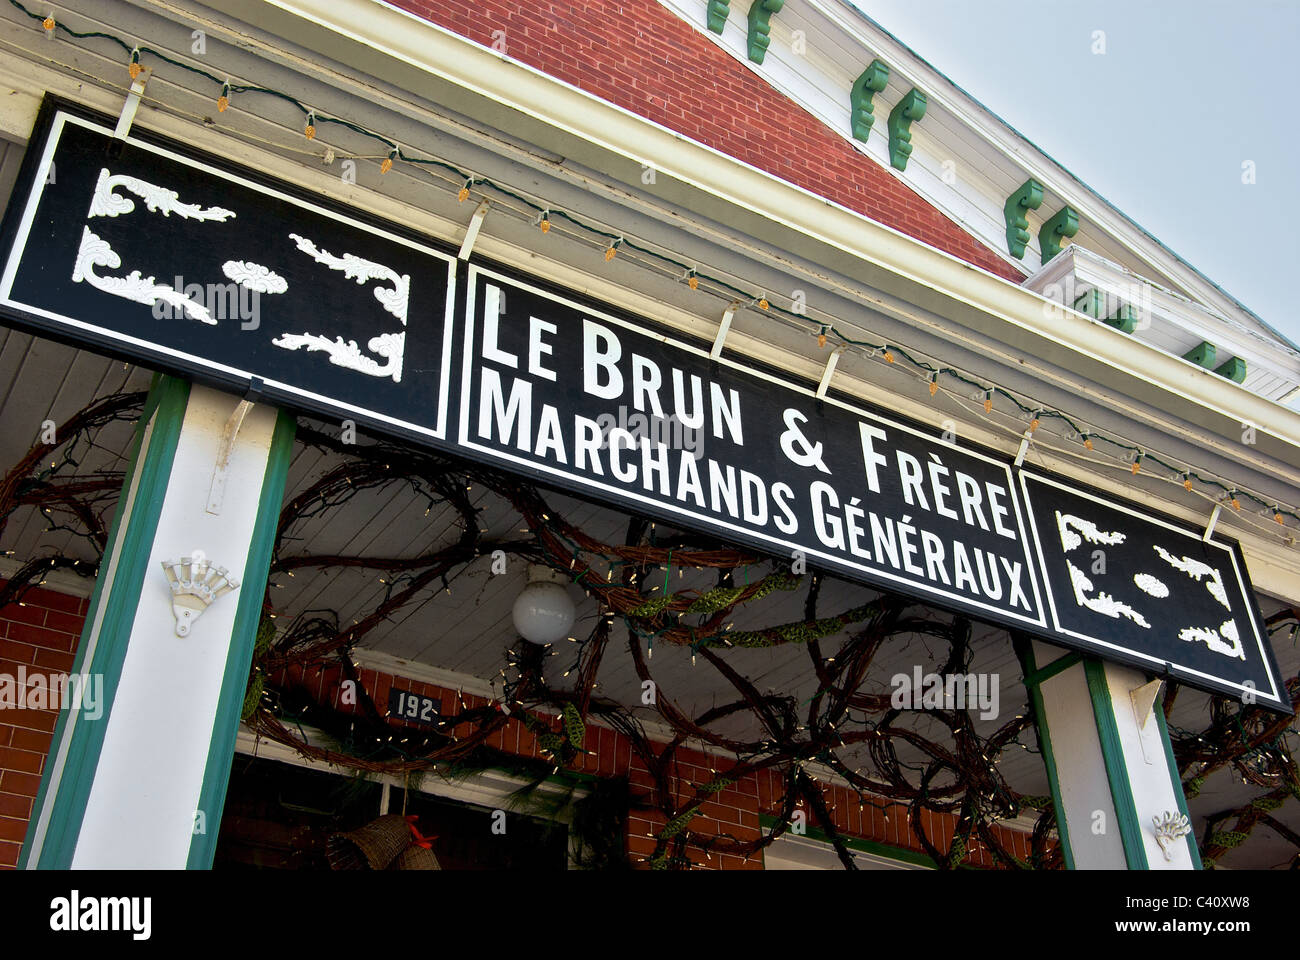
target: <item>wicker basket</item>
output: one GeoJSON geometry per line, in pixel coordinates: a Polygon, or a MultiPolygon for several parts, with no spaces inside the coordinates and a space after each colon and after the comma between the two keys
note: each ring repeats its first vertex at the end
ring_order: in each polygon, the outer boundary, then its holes
{"type": "Polygon", "coordinates": [[[391,863],[389,870],[440,870],[441,866],[432,850],[413,843],[391,863]]]}
{"type": "Polygon", "coordinates": [[[383,816],[353,831],[333,834],[328,839],[326,849],[327,860],[333,870],[384,870],[410,845],[411,834],[404,817],[395,814],[383,816]]]}

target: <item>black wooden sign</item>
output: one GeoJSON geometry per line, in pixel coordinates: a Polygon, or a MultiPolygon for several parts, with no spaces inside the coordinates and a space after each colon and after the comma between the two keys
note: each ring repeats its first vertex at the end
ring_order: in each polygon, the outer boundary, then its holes
{"type": "Polygon", "coordinates": [[[1036,570],[1009,467],[984,453],[942,440],[895,419],[814,394],[813,390],[752,370],[618,315],[590,308],[495,271],[475,266],[469,269],[458,444],[469,453],[492,457],[524,472],[583,490],[786,557],[804,556],[809,564],[1023,628],[1045,626],[1036,570]]]}
{"type": "Polygon", "coordinates": [[[436,244],[144,132],[114,139],[111,120],[47,101],[0,233],[0,312],[13,325],[327,417],[357,420],[373,429],[491,464],[685,528],[703,530],[758,550],[1220,692],[1290,711],[1237,548],[1127,505],[1013,467],[1004,457],[773,374],[710,353],[646,321],[574,297],[503,268],[461,263],[436,244]]]}
{"type": "Polygon", "coordinates": [[[1236,547],[1126,504],[1026,470],[1019,474],[1044,579],[1051,628],[1063,643],[1240,699],[1290,708],[1248,581],[1244,563],[1236,547]]]}
{"type": "Polygon", "coordinates": [[[166,370],[179,370],[244,392],[251,384],[264,395],[331,414],[387,424],[412,437],[441,437],[446,428],[455,258],[438,249],[217,161],[145,137],[114,138],[112,122],[53,106],[47,102],[6,217],[0,303],[44,332],[166,370]]]}

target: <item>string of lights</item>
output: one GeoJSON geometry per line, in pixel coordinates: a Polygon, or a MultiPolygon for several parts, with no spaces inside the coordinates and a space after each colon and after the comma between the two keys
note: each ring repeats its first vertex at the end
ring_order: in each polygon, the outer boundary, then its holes
{"type": "MultiPolygon", "coordinates": [[[[519,206],[512,211],[534,222],[543,234],[563,223],[574,229],[561,232],[596,245],[607,263],[622,253],[679,278],[693,291],[703,290],[780,317],[816,336],[819,347],[825,348],[833,337],[839,347],[853,347],[888,364],[904,363],[927,386],[932,399],[942,388],[947,396],[982,398],[986,421],[993,415],[996,401],[1012,404],[1020,421],[1028,420],[1028,431],[1013,430],[1018,435],[1034,435],[1042,423],[1051,419],[1063,425],[1067,439],[1076,439],[1086,451],[1104,452],[1125,465],[1132,475],[1145,474],[1181,483],[1184,489],[1242,514],[1244,502],[1279,527],[1288,528],[1288,518],[1300,525],[1300,510],[1170,459],[1127,440],[1089,427],[1066,412],[1045,405],[892,342],[876,342],[850,335],[831,316],[810,317],[808,305],[792,300],[790,307],[774,302],[766,291],[757,293],[634,238],[535,199],[489,177],[474,174],[446,160],[412,153],[392,138],[349,119],[319,111],[290,94],[265,85],[239,82],[169,55],[158,49],[103,30],[77,31],[51,16],[34,12],[19,0],[9,0],[10,5],[49,33],[80,41],[103,41],[115,46],[127,57],[127,75],[134,81],[143,70],[146,57],[206,79],[215,87],[218,114],[230,109],[234,97],[251,95],[270,97],[295,108],[304,118],[303,137],[314,142],[321,128],[331,126],[352,132],[379,145],[381,154],[356,159],[378,159],[380,175],[389,173],[398,162],[432,173],[457,188],[457,200],[463,202],[476,192],[499,203],[503,198],[519,206]],[[1200,493],[1196,484],[1211,493],[1200,493]]],[[[1284,534],[1286,544],[1295,547],[1296,537],[1284,534]]],[[[1268,529],[1247,519],[1257,529],[1268,529]]]]}
{"type": "MultiPolygon", "coordinates": [[[[378,586],[346,591],[335,578],[281,602],[284,624],[265,606],[243,715],[252,730],[312,758],[354,770],[395,775],[428,771],[446,776],[497,766],[534,778],[579,776],[592,718],[624,736],[657,785],[620,801],[622,810],[654,810],[659,821],[650,866],[682,865],[713,853],[752,856],[787,830],[797,807],[835,839],[836,801],[895,814],[937,865],[956,868],[981,847],[996,865],[1052,866],[1047,853],[1053,819],[1050,797],[1020,794],[1001,765],[1008,752],[1032,751],[1032,714],[1022,709],[993,732],[975,725],[974,704],[898,712],[884,683],[880,650],[918,641],[925,652],[919,663],[969,674],[975,657],[970,622],[882,594],[868,609],[830,614],[818,610],[817,576],[786,577],[774,562],[705,538],[683,542],[666,525],[639,524],[617,543],[599,539],[556,510],[543,493],[514,476],[380,441],[357,445],[304,425],[296,439],[325,457],[325,472],[284,503],[270,565],[274,577],[311,569],[383,571],[378,586]],[[444,697],[429,723],[414,725],[388,709],[375,673],[367,683],[351,654],[381,624],[398,621],[499,550],[519,560],[545,563],[591,591],[599,612],[587,638],[569,643],[513,644],[490,699],[455,690],[454,707],[444,697]],[[392,488],[415,494],[405,508],[417,515],[424,506],[452,536],[382,556],[372,553],[312,554],[303,527],[342,516],[359,492],[392,488]],[[761,770],[778,774],[773,796],[781,816],[755,840],[710,833],[691,823],[719,790],[761,770]],[[673,731],[666,741],[651,742],[631,706],[595,694],[600,657],[619,618],[627,628],[627,654],[639,680],[655,683],[653,712],[673,731]],[[736,695],[694,715],[673,697],[681,654],[652,673],[646,640],[674,641],[668,614],[680,625],[699,617],[695,632],[675,637],[726,679],[718,688],[736,695]],[[758,645],[739,641],[746,634],[763,645],[796,642],[812,659],[809,697],[763,690],[722,647],[758,645]],[[775,591],[804,587],[803,622],[729,632],[735,615],[768,619],[775,591]],[[1021,814],[1038,819],[1029,861],[1015,857],[996,825],[1021,814]],[[354,710],[306,680],[309,671],[338,671],[355,685],[354,710]],[[680,748],[713,749],[717,760],[685,782],[669,770],[680,748]],[[536,740],[537,755],[510,755],[490,742],[509,722],[536,740]],[[517,516],[530,540],[496,538],[487,530],[513,527],[517,516]],[[746,728],[719,727],[718,720],[753,716],[746,728]],[[674,593],[671,569],[695,574],[674,593]],[[509,510],[490,525],[482,515],[495,504],[509,510]],[[579,669],[563,666],[576,649],[579,669]]],[[[1292,718],[1215,696],[1210,727],[1198,732],[1172,726],[1172,745],[1190,796],[1219,769],[1269,792],[1251,802],[1271,803],[1299,790],[1290,743],[1292,718]]],[[[45,502],[23,484],[35,464],[50,465],[47,478],[85,502],[84,479],[99,479],[92,465],[39,441],[0,478],[0,526],[20,508],[45,502]]],[[[74,448],[137,411],[144,398],[138,394],[100,398],[58,427],[58,446],[74,448]]],[[[97,565],[58,555],[27,563],[0,591],[0,605],[39,584],[53,562],[89,577],[97,565]]],[[[73,512],[90,529],[112,508],[95,487],[85,510],[73,512]]],[[[1278,630],[1294,623],[1293,611],[1275,619],[1278,630]]],[[[1287,694],[1300,700],[1300,680],[1291,680],[1287,694]]],[[[104,480],[120,491],[121,477],[104,480]]]]}

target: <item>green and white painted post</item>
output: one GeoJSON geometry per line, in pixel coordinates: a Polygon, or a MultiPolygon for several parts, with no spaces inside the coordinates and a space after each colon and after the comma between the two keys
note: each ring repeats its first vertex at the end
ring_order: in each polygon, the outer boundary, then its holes
{"type": "MultiPolygon", "coordinates": [[[[66,709],[58,722],[19,865],[29,868],[205,868],[211,866],[293,442],[295,420],[274,408],[161,375],[155,379],[136,432],[135,447],[78,650],[76,674],[101,678],[103,694],[94,711],[66,709]],[[210,601],[182,589],[177,606],[164,563],[178,559],[206,561],[210,568],[224,567],[238,587],[210,601]]],[[[221,575],[213,572],[204,580],[221,583],[221,575]]]]}
{"type": "Polygon", "coordinates": [[[1071,869],[1199,869],[1201,862],[1194,835],[1177,827],[1178,819],[1189,815],[1164,720],[1160,681],[1153,681],[1140,671],[1026,638],[1016,640],[1033,708],[1043,757],[1047,769],[1065,863],[1071,869]]]}

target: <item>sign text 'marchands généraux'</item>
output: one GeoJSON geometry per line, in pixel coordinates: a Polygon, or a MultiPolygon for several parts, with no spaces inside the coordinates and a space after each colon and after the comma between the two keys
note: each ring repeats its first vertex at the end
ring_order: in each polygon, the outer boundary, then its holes
{"type": "Polygon", "coordinates": [[[866,407],[708,352],[632,315],[575,298],[507,269],[461,262],[440,244],[145,132],[114,139],[112,120],[48,99],[33,135],[0,236],[0,313],[8,324],[325,417],[356,420],[376,431],[501,466],[546,483],[784,558],[803,555],[809,565],[1211,690],[1289,709],[1238,547],[1139,508],[1012,465],[1005,458],[866,407]]]}
{"type": "Polygon", "coordinates": [[[1039,586],[1009,467],[982,453],[938,441],[906,425],[771,378],[606,312],[594,310],[476,265],[469,270],[458,440],[460,447],[621,500],[636,502],[735,539],[788,555],[793,546],[825,566],[891,586],[904,586],[978,614],[1041,627],[1044,622],[1039,586]]]}

